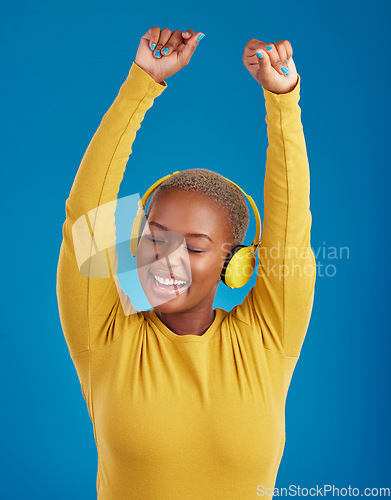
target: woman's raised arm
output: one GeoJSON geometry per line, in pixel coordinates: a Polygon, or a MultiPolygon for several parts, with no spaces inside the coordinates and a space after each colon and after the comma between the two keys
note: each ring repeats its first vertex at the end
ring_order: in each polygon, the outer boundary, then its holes
{"type": "Polygon", "coordinates": [[[309,166],[303,129],[301,121],[301,110],[298,104],[300,97],[300,81],[292,57],[292,47],[287,40],[268,45],[253,39],[246,45],[244,61],[251,74],[263,85],[266,107],[266,117],[268,140],[266,171],[264,186],[264,216],[262,238],[258,249],[259,265],[256,283],[241,304],[232,310],[232,314],[257,328],[267,349],[292,357],[298,357],[306,334],[312,310],[316,272],[316,264],[310,241],[311,224],[312,220],[309,201],[310,189],[309,166]],[[255,52],[263,53],[260,59],[255,52]]]}
{"type": "Polygon", "coordinates": [[[104,116],[84,155],[66,203],[66,219],[63,226],[63,237],[57,271],[57,293],[60,317],[64,333],[71,355],[106,346],[123,333],[128,321],[134,320],[133,309],[129,299],[120,288],[116,274],[118,260],[115,243],[115,213],[117,197],[134,139],[146,112],[153,104],[155,98],[161,94],[167,86],[164,80],[187,64],[198,43],[196,33],[191,30],[182,36],[180,31],[161,30],[154,26],[141,39],[135,60],[114,102],[104,116]],[[170,49],[162,51],[163,47],[170,49]]]}
{"type": "Polygon", "coordinates": [[[146,112],[152,105],[155,97],[161,94],[166,87],[166,83],[158,84],[133,62],[126,80],[123,84],[114,102],[104,116],[85,153],[77,173],[66,204],[66,219],[63,226],[63,237],[57,271],[57,293],[61,323],[71,354],[75,354],[106,344],[110,329],[118,315],[124,316],[117,287],[116,278],[117,255],[115,245],[115,212],[117,196],[134,139],[146,112]]]}

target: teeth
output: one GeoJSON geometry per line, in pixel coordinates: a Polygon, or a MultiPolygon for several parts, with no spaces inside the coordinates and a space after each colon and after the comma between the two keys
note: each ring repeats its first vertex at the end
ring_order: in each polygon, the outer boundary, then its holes
{"type": "Polygon", "coordinates": [[[187,281],[182,281],[170,279],[166,279],[156,276],[154,276],[155,280],[159,282],[160,284],[169,285],[179,285],[187,283],[185,282],[187,281]]]}

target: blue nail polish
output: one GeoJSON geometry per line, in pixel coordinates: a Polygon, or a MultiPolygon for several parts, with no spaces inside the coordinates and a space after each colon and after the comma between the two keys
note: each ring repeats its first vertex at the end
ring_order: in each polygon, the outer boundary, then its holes
{"type": "Polygon", "coordinates": [[[155,48],[157,46],[155,45],[157,44],[152,44],[151,47],[152,52],[155,48]]]}
{"type": "Polygon", "coordinates": [[[197,41],[203,40],[202,39],[205,35],[204,34],[200,34],[197,38],[197,41]]]}
{"type": "Polygon", "coordinates": [[[269,46],[266,46],[267,51],[268,50],[272,50],[273,47],[269,46]]]}
{"type": "Polygon", "coordinates": [[[287,73],[288,70],[283,66],[282,65],[281,70],[282,72],[287,73]]]}
{"type": "Polygon", "coordinates": [[[189,32],[187,31],[183,33],[185,33],[185,34],[189,35],[189,32]]]}
{"type": "Polygon", "coordinates": [[[287,63],[289,63],[289,59],[288,58],[287,63]]]}
{"type": "Polygon", "coordinates": [[[161,57],[161,54],[159,49],[157,52],[156,50],[155,56],[159,58],[161,57]]]}
{"type": "Polygon", "coordinates": [[[263,54],[259,52],[256,52],[256,54],[258,58],[262,58],[263,56],[263,54]]]}
{"type": "Polygon", "coordinates": [[[168,53],[169,49],[167,48],[163,49],[162,52],[166,55],[168,53]]]}

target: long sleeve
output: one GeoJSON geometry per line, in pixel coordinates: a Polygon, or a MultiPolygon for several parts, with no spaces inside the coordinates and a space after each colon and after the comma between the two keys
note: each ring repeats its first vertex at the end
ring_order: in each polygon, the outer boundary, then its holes
{"type": "Polygon", "coordinates": [[[316,275],[316,261],[310,243],[312,216],[310,210],[310,187],[309,166],[299,104],[301,79],[299,75],[296,87],[288,94],[275,94],[264,89],[268,143],[265,180],[264,185],[264,216],[261,242],[257,250],[259,260],[256,283],[240,305],[236,306],[232,312],[239,319],[260,330],[264,346],[269,350],[281,353],[287,356],[298,357],[306,334],[312,310],[316,275]]]}
{"type": "Polygon", "coordinates": [[[128,75],[112,105],[104,116],[83,157],[66,203],[66,219],[63,226],[63,240],[61,246],[57,271],[57,294],[60,317],[64,333],[71,355],[75,355],[93,349],[103,347],[114,341],[127,327],[127,323],[132,320],[124,311],[124,305],[128,299],[127,308],[132,308],[130,301],[119,288],[116,272],[118,260],[115,245],[115,210],[119,189],[135,137],[146,112],[153,104],[154,98],[160,95],[167,86],[166,82],[158,83],[136,64],[134,61],[128,75]]]}

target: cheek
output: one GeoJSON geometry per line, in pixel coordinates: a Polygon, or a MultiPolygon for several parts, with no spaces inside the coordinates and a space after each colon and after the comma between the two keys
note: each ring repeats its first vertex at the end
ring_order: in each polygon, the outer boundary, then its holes
{"type": "Polygon", "coordinates": [[[209,254],[202,257],[196,257],[191,259],[191,267],[194,281],[196,279],[198,281],[216,281],[220,275],[223,265],[224,261],[219,254],[209,254]]]}
{"type": "Polygon", "coordinates": [[[142,239],[137,249],[137,267],[140,268],[147,265],[150,265],[157,260],[155,251],[152,245],[144,244],[143,245],[142,239]]]}

